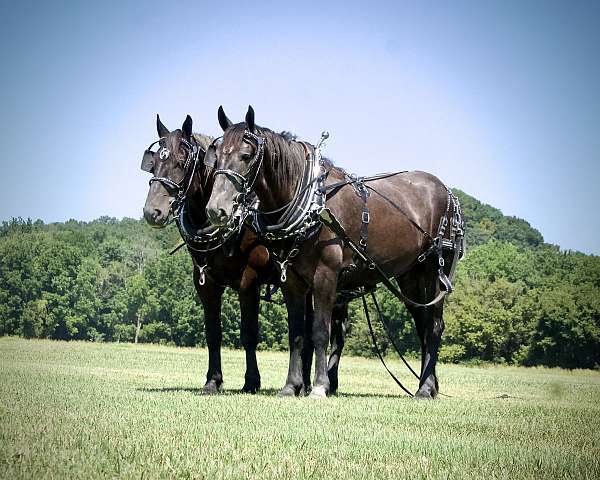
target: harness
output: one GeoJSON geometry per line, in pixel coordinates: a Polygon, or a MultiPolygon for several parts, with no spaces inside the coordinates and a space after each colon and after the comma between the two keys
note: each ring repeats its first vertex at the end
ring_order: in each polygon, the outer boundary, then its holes
{"type": "MultiPolygon", "coordinates": [[[[315,147],[300,142],[306,154],[306,159],[301,180],[297,185],[295,194],[287,204],[270,211],[262,211],[247,202],[264,161],[265,139],[247,130],[243,134],[244,139],[255,145],[256,150],[246,172],[242,174],[230,169],[216,169],[214,175],[225,175],[234,185],[239,194],[234,200],[234,211],[240,211],[255,232],[269,242],[279,244],[281,248],[271,250],[280,269],[282,282],[287,281],[287,269],[298,254],[302,243],[326,225],[352,250],[358,259],[377,272],[382,282],[400,300],[417,307],[428,307],[436,304],[452,291],[452,280],[457,262],[464,254],[464,224],[458,200],[447,187],[447,209],[440,219],[435,238],[410,217],[401,206],[374,188],[369,182],[395,176],[406,172],[390,172],[362,178],[347,173],[344,180],[325,186],[327,175],[322,159],[321,149],[329,136],[328,132],[323,132],[320,140],[315,147]],[[415,262],[423,263],[430,254],[436,253],[438,258],[438,276],[443,289],[431,302],[421,303],[407,297],[388,275],[367,253],[370,214],[368,206],[368,199],[372,193],[377,194],[403,215],[428,241],[430,247],[420,254],[415,262]],[[358,244],[352,240],[331,211],[325,206],[325,202],[346,185],[351,185],[362,202],[360,237],[358,244]],[[454,250],[454,255],[449,276],[444,273],[444,250],[454,250]],[[270,223],[266,217],[279,214],[275,223],[270,223]],[[449,238],[444,238],[450,223],[449,238]]],[[[347,298],[355,298],[363,294],[358,291],[340,292],[347,298]]]]}
{"type": "Polygon", "coordinates": [[[278,209],[271,211],[261,211],[254,208],[251,213],[252,227],[273,245],[278,243],[279,249],[272,248],[273,257],[280,269],[280,279],[283,284],[287,279],[287,270],[298,253],[303,242],[318,232],[322,226],[318,215],[325,204],[324,184],[327,174],[322,164],[321,149],[325,141],[329,136],[328,132],[323,132],[320,141],[315,147],[305,142],[298,142],[303,148],[305,160],[301,181],[297,185],[295,194],[291,201],[278,209]],[[268,223],[267,216],[281,212],[277,221],[273,224],[268,223]]]}
{"type": "MultiPolygon", "coordinates": [[[[416,307],[425,308],[435,305],[453,290],[452,283],[457,261],[464,256],[464,224],[458,200],[448,188],[448,195],[447,208],[440,220],[437,236],[433,239],[430,234],[426,234],[433,242],[428,249],[418,256],[416,262],[423,263],[431,253],[437,253],[438,259],[438,278],[443,288],[435,298],[426,303],[420,303],[406,296],[400,288],[376,262],[366,253],[366,245],[361,242],[357,243],[351,239],[335,216],[327,207],[320,212],[320,218],[323,223],[342,239],[360,261],[367,265],[369,269],[376,271],[381,281],[391,293],[404,302],[416,307]],[[453,251],[454,255],[449,276],[446,275],[444,269],[445,263],[443,255],[445,249],[453,251]],[[449,238],[445,238],[449,214],[451,204],[453,213],[449,238]]],[[[366,291],[362,288],[357,290],[340,292],[348,300],[365,295],[366,291]]],[[[361,241],[365,238],[363,234],[365,226],[364,220],[361,230],[361,241]]],[[[373,180],[373,178],[364,178],[363,182],[373,180]]],[[[382,195],[370,186],[370,190],[382,195]]],[[[422,232],[427,233],[419,227],[422,232]]]]}

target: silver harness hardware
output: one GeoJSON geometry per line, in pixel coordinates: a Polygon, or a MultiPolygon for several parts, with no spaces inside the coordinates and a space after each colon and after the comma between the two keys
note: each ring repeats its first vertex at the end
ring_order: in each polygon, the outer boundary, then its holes
{"type": "Polygon", "coordinates": [[[198,270],[199,274],[199,278],[198,282],[201,286],[205,284],[206,279],[206,275],[205,271],[207,268],[207,264],[202,265],[204,266],[197,265],[198,270]]]}

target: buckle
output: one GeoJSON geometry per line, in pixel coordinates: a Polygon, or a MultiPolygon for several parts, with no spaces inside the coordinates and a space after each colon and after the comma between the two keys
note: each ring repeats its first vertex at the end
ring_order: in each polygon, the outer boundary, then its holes
{"type": "Polygon", "coordinates": [[[369,224],[370,222],[370,213],[367,211],[363,211],[362,214],[362,223],[369,224]]]}

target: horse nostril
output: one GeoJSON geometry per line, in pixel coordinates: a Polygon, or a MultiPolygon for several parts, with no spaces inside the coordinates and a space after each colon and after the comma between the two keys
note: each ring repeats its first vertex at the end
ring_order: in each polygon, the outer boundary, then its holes
{"type": "Polygon", "coordinates": [[[162,213],[161,210],[157,209],[154,209],[153,216],[154,220],[155,220],[161,217],[162,213]]]}
{"type": "Polygon", "coordinates": [[[218,218],[222,220],[223,219],[227,217],[227,215],[224,209],[220,208],[218,210],[218,218]]]}

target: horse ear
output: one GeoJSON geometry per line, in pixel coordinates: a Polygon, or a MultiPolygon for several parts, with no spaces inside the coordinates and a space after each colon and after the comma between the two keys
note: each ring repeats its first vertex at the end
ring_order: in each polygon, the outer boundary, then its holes
{"type": "Polygon", "coordinates": [[[220,125],[223,130],[224,131],[231,127],[232,123],[226,115],[224,111],[222,106],[219,106],[218,113],[218,120],[220,125]]]}
{"type": "Polygon", "coordinates": [[[192,118],[188,114],[182,126],[182,131],[183,135],[186,140],[190,140],[192,133],[192,122],[193,124],[192,118]]]}
{"type": "Polygon", "coordinates": [[[253,107],[249,104],[248,110],[246,114],[245,121],[246,124],[248,129],[252,132],[254,132],[255,128],[255,115],[253,107]]]}
{"type": "Polygon", "coordinates": [[[166,137],[170,132],[162,123],[158,114],[157,115],[157,130],[159,138],[166,137]]]}

